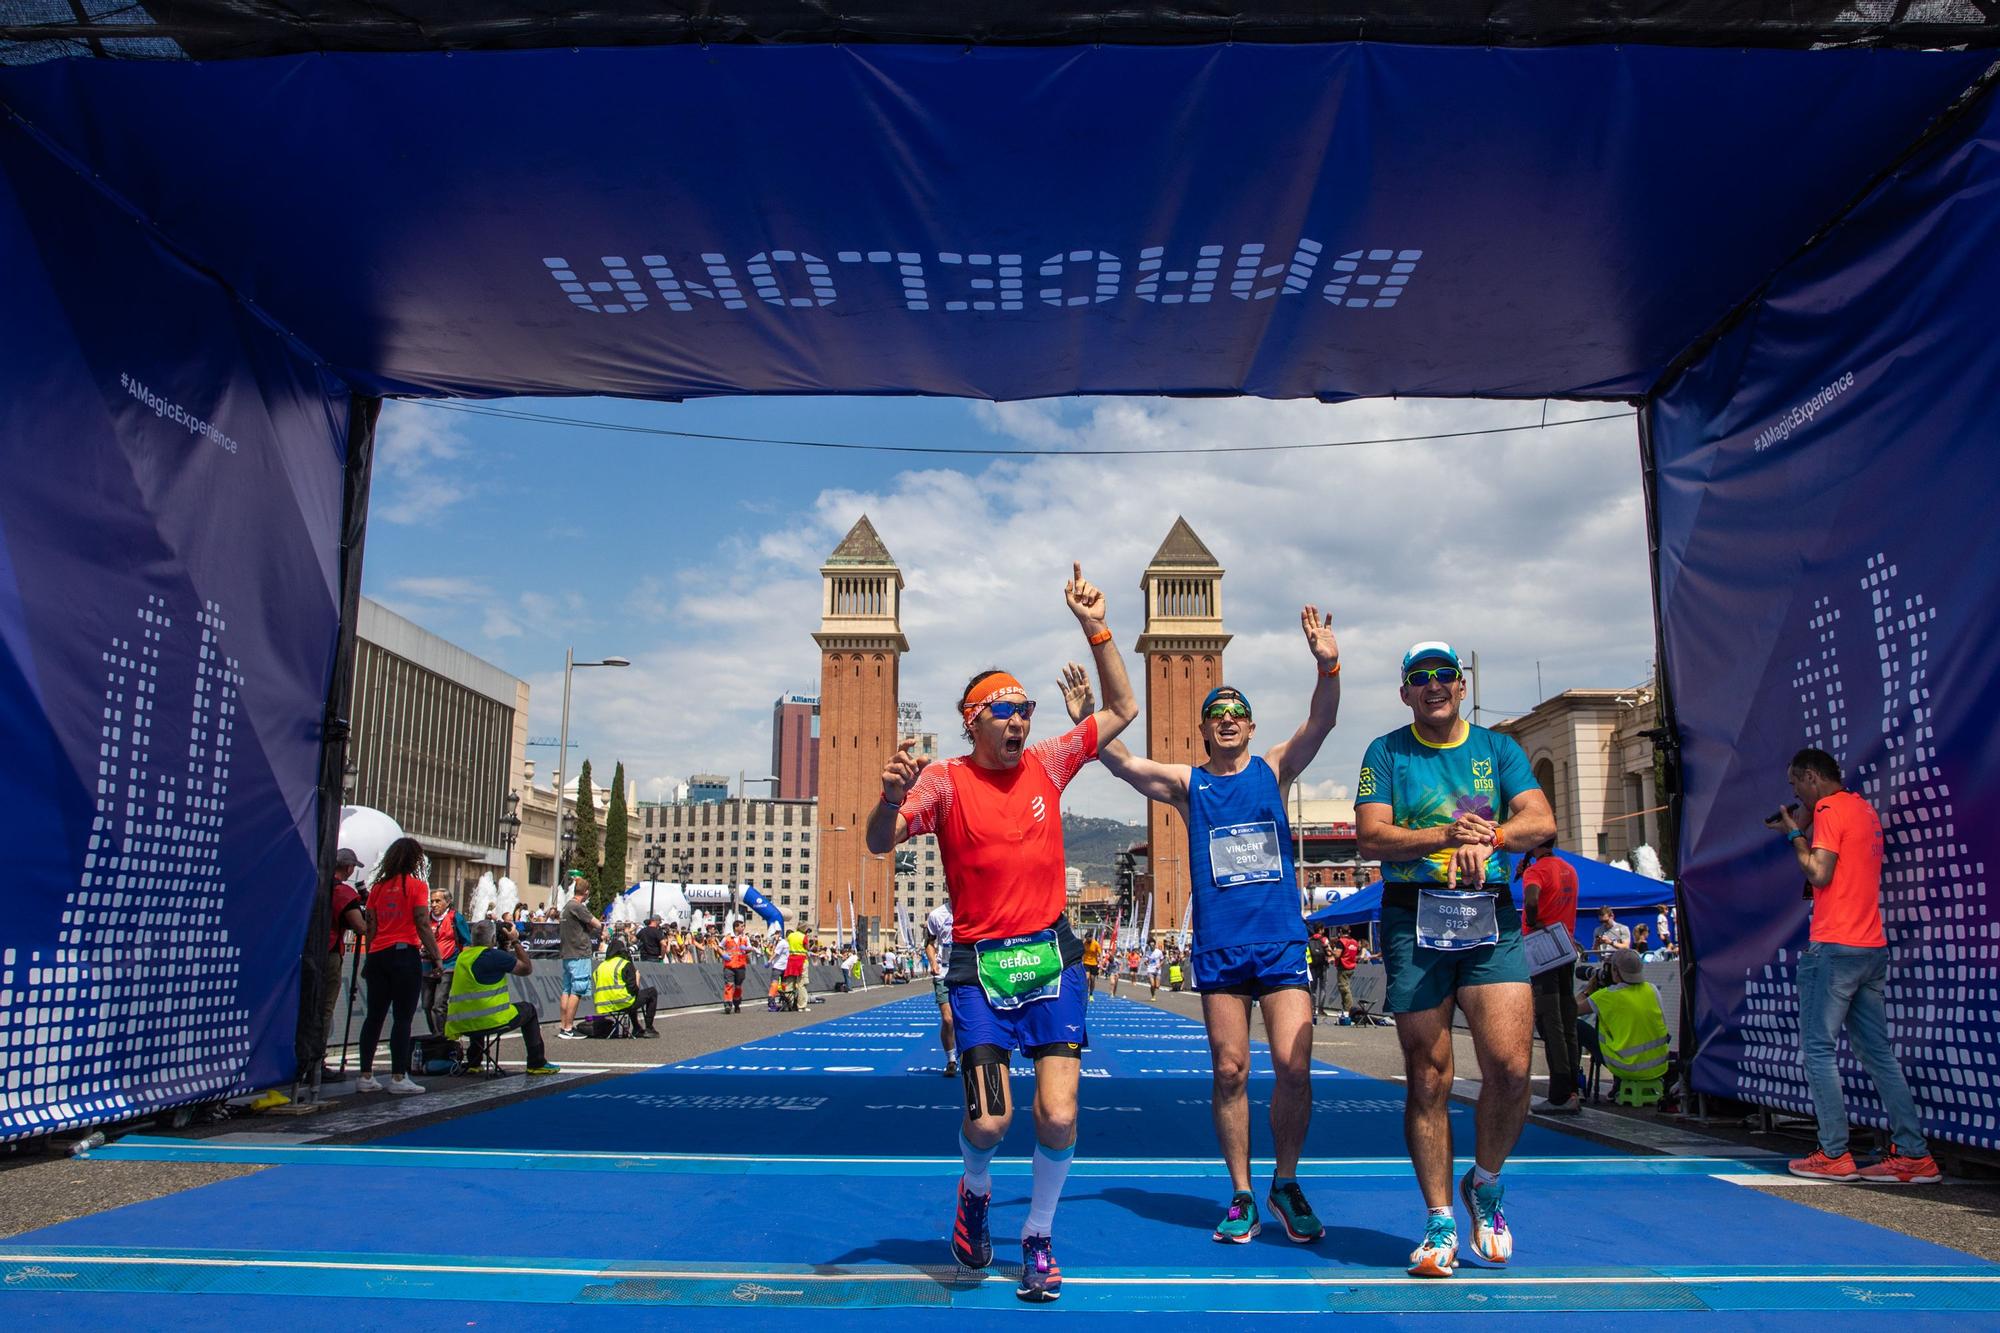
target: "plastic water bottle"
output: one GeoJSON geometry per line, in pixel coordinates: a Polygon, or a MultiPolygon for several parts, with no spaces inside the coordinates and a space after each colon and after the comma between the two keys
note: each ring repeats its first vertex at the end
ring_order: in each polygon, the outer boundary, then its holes
{"type": "Polygon", "coordinates": [[[70,1156],[82,1156],[94,1149],[103,1146],[107,1143],[107,1135],[101,1131],[95,1131],[70,1146],[70,1156]]]}

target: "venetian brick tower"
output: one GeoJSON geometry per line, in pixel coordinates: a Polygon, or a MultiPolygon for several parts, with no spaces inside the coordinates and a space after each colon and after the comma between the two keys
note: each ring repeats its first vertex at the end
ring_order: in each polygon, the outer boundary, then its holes
{"type": "Polygon", "coordinates": [[[822,622],[814,638],[822,650],[819,764],[813,931],[831,931],[848,906],[850,892],[855,915],[874,916],[878,929],[893,928],[892,859],[867,854],[864,829],[872,809],[881,799],[880,772],[898,742],[899,659],[909,646],[899,624],[902,575],[867,517],[861,517],[821,568],[823,583],[822,622]]]}
{"type": "MultiPolygon", "coordinates": [[[[1223,652],[1231,636],[1223,631],[1220,584],[1225,571],[1183,518],[1178,518],[1142,575],[1141,589],[1145,596],[1145,627],[1134,648],[1144,659],[1147,755],[1157,762],[1196,765],[1207,757],[1199,736],[1199,708],[1206,693],[1223,682],[1223,652]]],[[[1188,850],[1184,820],[1169,805],[1149,801],[1147,823],[1154,889],[1153,925],[1156,931],[1179,930],[1189,901],[1188,850]]]]}

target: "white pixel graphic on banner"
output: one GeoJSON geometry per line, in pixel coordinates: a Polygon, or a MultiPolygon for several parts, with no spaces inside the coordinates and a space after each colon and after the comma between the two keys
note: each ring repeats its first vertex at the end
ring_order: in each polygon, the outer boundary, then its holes
{"type": "MultiPolygon", "coordinates": [[[[1897,590],[1898,566],[1879,553],[1867,559],[1858,583],[1873,620],[1873,652],[1847,661],[1864,678],[1870,656],[1879,671],[1882,743],[1879,762],[1850,763],[1845,751],[1854,734],[1843,677],[1840,609],[1834,593],[1812,599],[1810,625],[1817,647],[1793,666],[1804,737],[1840,760],[1849,786],[1875,807],[1884,825],[1882,915],[1892,954],[1884,1002],[1892,1045],[1914,1093],[1927,1133],[1948,1130],[1951,1138],[1991,1144],[2000,1140],[2000,1095],[1991,1056],[1982,1054],[1982,1035],[2000,1024],[1990,980],[2000,963],[2000,926],[1987,906],[1985,868],[1961,838],[1951,788],[1936,765],[1935,711],[1929,686],[1930,630],[1938,614],[1923,593],[1897,590]]],[[[1794,953],[1788,950],[1745,977],[1744,1053],[1738,1081],[1744,1097],[1759,1104],[1811,1114],[1801,1058],[1794,953]]],[[[1843,1037],[1837,1058],[1850,1117],[1860,1124],[1887,1126],[1877,1092],[1843,1037]]]]}
{"type": "Polygon", "coordinates": [[[0,1139],[141,1114],[147,1110],[236,1092],[251,1051],[249,1016],[241,1001],[241,953],[223,925],[224,883],[220,857],[241,684],[240,663],[222,653],[223,619],[212,602],[196,615],[200,630],[185,756],[158,753],[162,650],[174,622],[163,598],[151,595],[137,611],[134,638],[114,637],[103,654],[104,682],[95,812],[78,887],[66,897],[55,950],[7,950],[0,958],[0,1048],[9,1052],[6,1082],[0,1093],[0,1139]]]}

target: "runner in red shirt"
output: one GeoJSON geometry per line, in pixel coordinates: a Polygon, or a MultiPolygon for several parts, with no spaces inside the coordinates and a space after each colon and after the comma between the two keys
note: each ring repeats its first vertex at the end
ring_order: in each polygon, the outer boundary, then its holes
{"type": "Polygon", "coordinates": [[[1007,1063],[1017,1047],[1034,1062],[1036,1139],[1030,1207],[1022,1232],[1023,1270],[1017,1296],[1026,1301],[1051,1302],[1060,1296],[1061,1276],[1050,1247],[1054,1212],[1074,1150],[1081,1051],[1086,1044],[1083,948],[1067,924],[1060,795],[1075,773],[1137,716],[1137,700],[1104,620],[1105,598],[1075,567],[1064,594],[1091,647],[1106,706],[1052,741],[1027,745],[1034,704],[1016,678],[994,669],[978,674],[958,702],[972,753],[928,767],[905,740],[882,772],[884,795],[867,824],[868,850],[883,854],[911,836],[937,834],[955,924],[945,980],[960,1051],[966,1108],[958,1139],[965,1164],[951,1246],[958,1263],[985,1268],[993,1259],[988,1223],[991,1159],[1012,1122],[1007,1063]]]}

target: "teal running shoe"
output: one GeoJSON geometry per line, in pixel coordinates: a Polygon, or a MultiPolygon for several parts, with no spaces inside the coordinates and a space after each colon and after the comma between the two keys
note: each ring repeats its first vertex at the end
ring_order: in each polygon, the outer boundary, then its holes
{"type": "Polygon", "coordinates": [[[1324,1236],[1324,1226],[1313,1212],[1297,1182],[1292,1180],[1281,1186],[1274,1185],[1266,1201],[1280,1218],[1290,1240],[1301,1244],[1315,1243],[1324,1236]]]}
{"type": "Polygon", "coordinates": [[[1213,1240],[1220,1243],[1246,1243],[1260,1234],[1261,1226],[1254,1196],[1248,1191],[1237,1191],[1232,1197],[1224,1217],[1212,1234],[1213,1240]]]}

